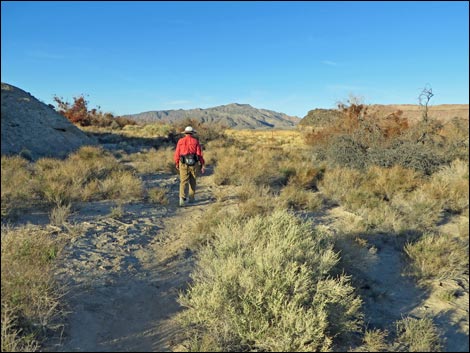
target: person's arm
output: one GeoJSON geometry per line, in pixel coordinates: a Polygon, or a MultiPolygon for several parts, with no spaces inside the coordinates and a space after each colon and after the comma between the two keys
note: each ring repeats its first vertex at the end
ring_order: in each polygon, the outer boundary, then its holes
{"type": "Polygon", "coordinates": [[[180,144],[178,141],[177,146],[174,155],[174,160],[176,169],[179,170],[180,153],[180,144]]]}
{"type": "Polygon", "coordinates": [[[201,173],[203,173],[204,175],[205,169],[205,162],[202,153],[202,148],[200,144],[198,142],[196,149],[196,153],[198,157],[198,159],[201,165],[201,173]]]}

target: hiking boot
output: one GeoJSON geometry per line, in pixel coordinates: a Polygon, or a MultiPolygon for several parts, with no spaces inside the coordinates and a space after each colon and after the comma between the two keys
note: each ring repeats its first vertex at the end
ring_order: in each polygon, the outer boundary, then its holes
{"type": "Polygon", "coordinates": [[[185,198],[180,198],[179,201],[179,206],[182,207],[185,205],[185,198]]]}

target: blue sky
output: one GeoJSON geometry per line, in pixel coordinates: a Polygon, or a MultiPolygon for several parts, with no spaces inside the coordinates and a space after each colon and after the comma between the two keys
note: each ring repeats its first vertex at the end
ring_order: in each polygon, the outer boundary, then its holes
{"type": "Polygon", "coordinates": [[[336,102],[347,100],[350,95],[362,98],[366,104],[418,104],[418,97],[425,86],[431,87],[434,94],[430,104],[469,104],[469,4],[465,1],[409,2],[273,1],[207,2],[89,1],[83,2],[1,1],[1,80],[21,88],[46,103],[53,103],[53,96],[57,95],[69,101],[82,93],[88,99],[90,108],[100,106],[103,111],[121,115],[153,110],[204,108],[237,102],[301,117],[313,108],[334,108],[336,102]]]}

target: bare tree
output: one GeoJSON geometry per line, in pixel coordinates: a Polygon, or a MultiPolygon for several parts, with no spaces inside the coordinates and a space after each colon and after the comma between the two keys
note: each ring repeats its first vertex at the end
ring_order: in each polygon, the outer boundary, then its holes
{"type": "Polygon", "coordinates": [[[423,120],[424,122],[428,122],[428,107],[430,99],[434,96],[432,89],[429,85],[426,85],[423,89],[421,93],[418,98],[419,99],[419,103],[423,108],[423,120]]]}

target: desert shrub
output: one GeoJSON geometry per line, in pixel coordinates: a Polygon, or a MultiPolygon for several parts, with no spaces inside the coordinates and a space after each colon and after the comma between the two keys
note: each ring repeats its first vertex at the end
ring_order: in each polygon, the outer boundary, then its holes
{"type": "Polygon", "coordinates": [[[82,126],[89,126],[91,123],[91,117],[88,111],[87,105],[88,103],[83,96],[74,97],[74,103],[72,104],[63,100],[63,99],[54,95],[54,100],[57,104],[58,108],[58,112],[64,116],[70,121],[75,124],[79,124],[82,126]]]}
{"type": "Polygon", "coordinates": [[[32,175],[28,161],[18,156],[1,156],[1,212],[2,216],[7,216],[14,210],[28,205],[31,201],[33,192],[32,181],[32,175]]]}
{"type": "Polygon", "coordinates": [[[289,176],[282,172],[279,164],[284,158],[278,151],[265,149],[254,152],[242,151],[235,148],[231,148],[226,150],[218,159],[213,178],[216,185],[242,185],[248,183],[253,183],[258,186],[267,186],[273,188],[279,188],[287,184],[289,176]]]}
{"type": "Polygon", "coordinates": [[[406,253],[411,260],[410,272],[418,278],[426,280],[429,279],[451,279],[462,275],[468,271],[469,262],[468,255],[469,248],[468,235],[468,230],[465,236],[460,236],[452,235],[445,233],[426,233],[422,238],[415,242],[407,244],[404,249],[406,253]]]}
{"type": "Polygon", "coordinates": [[[88,109],[88,102],[83,95],[73,98],[73,104],[63,100],[64,99],[55,95],[53,98],[57,105],[57,111],[73,123],[82,126],[110,127],[114,129],[121,129],[127,125],[133,125],[137,124],[134,120],[123,117],[114,117],[114,115],[108,112],[104,113],[98,108],[88,109]]]}
{"type": "Polygon", "coordinates": [[[39,347],[39,343],[32,334],[25,334],[23,329],[18,323],[19,319],[16,312],[6,304],[4,305],[2,299],[1,318],[1,352],[33,352],[37,351],[39,347]]]}
{"type": "Polygon", "coordinates": [[[244,163],[248,163],[248,157],[246,151],[240,151],[233,147],[227,149],[219,154],[217,158],[217,164],[214,170],[213,182],[217,185],[240,185],[244,183],[241,181],[243,168],[249,169],[249,165],[243,165],[244,163]]]}
{"type": "Polygon", "coordinates": [[[198,133],[194,136],[200,140],[201,144],[205,144],[211,141],[226,138],[225,132],[225,127],[217,124],[209,124],[192,119],[188,118],[186,119],[174,124],[174,133],[177,134],[181,133],[185,128],[187,126],[192,126],[198,133]]]}
{"type": "Polygon", "coordinates": [[[444,199],[429,197],[432,191],[423,175],[411,169],[406,169],[400,166],[389,168],[372,167],[362,172],[355,169],[339,168],[328,169],[323,178],[319,183],[319,187],[325,196],[339,203],[349,211],[353,212],[362,217],[364,226],[370,230],[392,231],[399,233],[408,230],[419,230],[432,229],[443,216],[444,206],[444,199]]]}
{"type": "Polygon", "coordinates": [[[107,197],[114,198],[121,198],[126,197],[135,198],[141,196],[140,180],[124,168],[109,152],[105,152],[102,148],[85,146],[80,149],[64,161],[48,158],[43,158],[37,161],[34,168],[35,176],[35,189],[42,199],[51,204],[58,206],[62,206],[78,201],[85,201],[102,199],[107,197]]]}
{"type": "Polygon", "coordinates": [[[304,223],[285,211],[277,211],[266,217],[255,217],[241,221],[227,218],[213,230],[213,241],[200,251],[199,262],[193,276],[194,282],[186,293],[180,296],[180,303],[187,308],[180,316],[181,322],[188,326],[188,337],[194,337],[190,350],[199,351],[298,351],[327,350],[331,345],[333,337],[341,333],[357,331],[360,320],[359,309],[361,302],[354,294],[348,279],[344,277],[333,278],[328,275],[338,260],[338,255],[334,253],[328,236],[313,229],[311,224],[304,223]]]}
{"type": "Polygon", "coordinates": [[[344,203],[344,200],[351,195],[351,193],[359,189],[363,182],[364,178],[364,174],[357,170],[348,168],[337,167],[335,168],[326,169],[323,179],[318,184],[320,190],[329,198],[340,203],[344,203]]]}
{"type": "Polygon", "coordinates": [[[443,148],[444,149],[443,153],[451,160],[459,159],[465,161],[469,162],[469,128],[468,119],[458,118],[456,117],[444,125],[441,130],[440,135],[444,137],[445,141],[443,148]]]}
{"type": "Polygon", "coordinates": [[[369,159],[368,164],[375,164],[375,165],[387,167],[395,165],[399,165],[405,168],[412,169],[427,175],[430,175],[439,169],[439,167],[450,162],[449,158],[443,154],[441,149],[430,147],[426,145],[416,143],[412,141],[397,141],[386,148],[379,148],[371,149],[368,154],[369,159]]]}
{"type": "Polygon", "coordinates": [[[399,351],[414,352],[437,352],[441,351],[441,341],[439,332],[430,318],[416,319],[417,318],[406,317],[396,323],[398,335],[397,342],[399,351]]]}
{"type": "Polygon", "coordinates": [[[443,200],[429,198],[425,184],[410,193],[401,193],[395,196],[391,201],[391,207],[399,213],[402,226],[400,230],[405,230],[406,228],[410,230],[414,229],[423,231],[428,230],[432,230],[442,218],[444,209],[443,207],[444,203],[443,200]]]}
{"type": "Polygon", "coordinates": [[[387,342],[388,331],[386,330],[383,331],[379,329],[375,329],[371,330],[366,330],[363,337],[363,343],[362,345],[351,350],[353,352],[392,352],[391,348],[387,342]]]}
{"type": "Polygon", "coordinates": [[[260,198],[267,199],[272,198],[275,196],[272,191],[268,186],[264,186],[260,187],[256,185],[253,181],[252,183],[247,183],[239,187],[234,193],[234,194],[241,202],[245,202],[251,199],[256,198],[260,198]]]}
{"type": "Polygon", "coordinates": [[[54,262],[64,245],[65,238],[61,236],[53,236],[47,231],[37,227],[29,226],[17,228],[13,228],[2,226],[1,239],[1,290],[2,320],[2,351],[24,351],[37,348],[46,331],[56,329],[57,321],[60,317],[59,299],[62,294],[53,278],[53,270],[54,262]]]}
{"type": "Polygon", "coordinates": [[[446,155],[442,149],[437,146],[431,146],[408,140],[401,141],[397,140],[393,141],[386,145],[375,144],[369,145],[364,143],[364,139],[357,139],[352,135],[341,135],[332,138],[328,145],[319,147],[314,150],[320,159],[326,160],[330,165],[357,169],[362,170],[374,165],[384,167],[391,167],[395,165],[399,165],[408,169],[413,169],[426,175],[430,175],[439,169],[439,167],[447,164],[451,161],[448,155],[446,155]]]}
{"type": "Polygon", "coordinates": [[[154,188],[150,188],[148,191],[148,197],[150,201],[159,204],[163,205],[167,205],[169,202],[167,195],[169,190],[165,188],[155,187],[154,188]]]}
{"type": "Polygon", "coordinates": [[[387,168],[373,166],[368,169],[365,178],[365,184],[367,185],[367,189],[374,195],[380,199],[387,201],[392,199],[396,195],[400,193],[408,193],[416,189],[423,182],[421,174],[411,169],[405,168],[399,165],[397,165],[387,168]]]}
{"type": "Polygon", "coordinates": [[[288,185],[282,189],[279,198],[280,204],[286,208],[296,210],[300,210],[315,211],[320,209],[323,204],[323,199],[318,193],[314,193],[311,191],[300,188],[294,185],[288,185]]]}
{"type": "Polygon", "coordinates": [[[122,203],[117,203],[115,206],[111,207],[109,215],[109,217],[115,219],[119,219],[123,217],[125,213],[122,203]]]}
{"type": "Polygon", "coordinates": [[[132,134],[132,136],[145,137],[162,137],[167,136],[171,134],[175,134],[175,130],[173,126],[167,123],[161,122],[156,122],[152,123],[140,124],[130,125],[128,124],[121,129],[127,134],[132,134]]]}
{"type": "Polygon", "coordinates": [[[55,208],[51,211],[50,218],[50,222],[52,225],[59,226],[59,227],[65,224],[67,220],[67,218],[70,214],[71,210],[71,205],[69,204],[67,205],[59,206],[55,208]]]}
{"type": "Polygon", "coordinates": [[[132,163],[133,167],[140,173],[151,173],[160,172],[175,173],[176,171],[175,164],[173,160],[174,148],[168,147],[169,148],[151,149],[145,152],[139,152],[128,156],[132,163]]]}
{"type": "Polygon", "coordinates": [[[441,167],[440,170],[433,174],[429,181],[424,188],[427,194],[431,199],[443,201],[443,208],[451,212],[460,213],[469,208],[469,170],[468,163],[460,160],[455,160],[448,166],[441,167]]]}
{"type": "Polygon", "coordinates": [[[332,165],[350,168],[363,169],[368,165],[367,154],[367,146],[360,142],[355,140],[351,135],[341,135],[333,138],[323,153],[326,160],[332,165]]]}
{"type": "Polygon", "coordinates": [[[135,176],[132,172],[128,171],[113,171],[110,175],[100,182],[99,190],[101,198],[108,199],[126,201],[136,200],[141,198],[143,194],[143,188],[141,180],[135,176]]]}
{"type": "Polygon", "coordinates": [[[288,185],[292,185],[302,189],[308,190],[312,190],[316,191],[318,188],[318,183],[323,177],[326,168],[322,165],[312,165],[311,161],[303,161],[302,158],[297,158],[289,156],[285,158],[287,159],[280,162],[279,165],[280,170],[288,180],[288,185]]]}
{"type": "Polygon", "coordinates": [[[429,175],[436,171],[442,166],[447,165],[456,158],[468,159],[468,127],[466,133],[464,128],[456,123],[444,130],[444,126],[438,121],[429,119],[412,125],[403,117],[401,112],[396,112],[386,117],[378,117],[368,114],[366,106],[354,105],[343,107],[343,117],[332,126],[323,129],[308,137],[315,153],[319,159],[327,161],[330,165],[353,168],[361,170],[374,165],[385,167],[390,167],[397,165],[429,175]]]}

